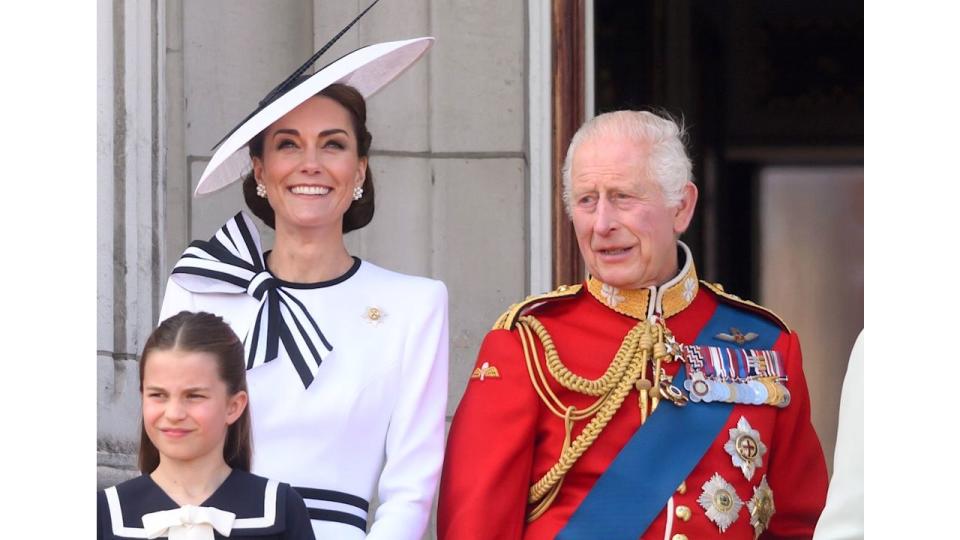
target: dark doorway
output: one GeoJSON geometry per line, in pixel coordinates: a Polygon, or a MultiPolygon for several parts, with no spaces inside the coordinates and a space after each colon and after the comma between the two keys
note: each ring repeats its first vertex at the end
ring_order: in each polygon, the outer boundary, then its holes
{"type": "Polygon", "coordinates": [[[653,0],[630,2],[594,0],[595,113],[625,108],[662,110],[682,119],[688,128],[695,175],[701,194],[697,216],[684,238],[693,251],[703,278],[723,283],[727,290],[748,298],[759,297],[758,172],[768,165],[863,165],[863,7],[861,1],[653,0]]]}

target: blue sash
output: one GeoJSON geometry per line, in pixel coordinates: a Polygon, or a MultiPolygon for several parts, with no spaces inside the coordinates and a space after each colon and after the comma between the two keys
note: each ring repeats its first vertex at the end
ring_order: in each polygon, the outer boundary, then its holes
{"type": "MultiPolygon", "coordinates": [[[[560,540],[584,540],[600,538],[607,540],[638,540],[665,506],[666,502],[701,459],[725,425],[734,405],[729,403],[690,403],[684,408],[663,400],[656,410],[634,434],[590,491],[556,538],[560,540]]],[[[721,303],[694,342],[698,345],[729,345],[713,337],[720,332],[728,332],[731,327],[748,328],[760,334],[759,338],[751,343],[752,347],[771,348],[780,334],[780,328],[751,313],[739,311],[721,303]]],[[[685,371],[681,368],[674,379],[674,385],[681,389],[685,371]]]]}

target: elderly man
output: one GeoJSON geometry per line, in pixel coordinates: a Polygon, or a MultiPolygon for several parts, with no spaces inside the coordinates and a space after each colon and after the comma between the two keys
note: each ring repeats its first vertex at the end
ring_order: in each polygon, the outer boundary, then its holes
{"type": "Polygon", "coordinates": [[[812,425],[798,339],[776,315],[759,306],[723,292],[721,286],[699,281],[690,250],[678,239],[690,223],[698,197],[679,127],[672,121],[647,112],[621,111],[601,115],[583,125],[571,141],[564,167],[565,200],[590,277],[585,282],[525,300],[503,314],[486,337],[450,431],[441,485],[438,528],[440,540],[499,539],[572,539],[810,538],[824,503],[827,481],[824,457],[812,425]]]}

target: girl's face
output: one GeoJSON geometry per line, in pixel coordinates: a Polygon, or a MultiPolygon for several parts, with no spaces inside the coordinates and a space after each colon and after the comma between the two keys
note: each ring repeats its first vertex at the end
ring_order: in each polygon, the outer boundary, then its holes
{"type": "Polygon", "coordinates": [[[352,203],[354,188],[363,184],[368,159],[358,156],[357,135],[354,130],[349,111],[334,100],[324,96],[316,96],[309,99],[270,126],[264,136],[262,158],[253,158],[255,179],[266,187],[267,198],[276,215],[277,229],[297,228],[334,227],[340,230],[343,216],[352,203]]]}
{"type": "Polygon", "coordinates": [[[237,420],[247,404],[247,394],[242,391],[229,396],[226,385],[219,377],[216,357],[210,353],[173,350],[161,350],[149,352],[144,369],[142,407],[144,426],[148,437],[158,449],[161,459],[180,462],[209,459],[222,459],[224,443],[228,426],[237,420]]]}

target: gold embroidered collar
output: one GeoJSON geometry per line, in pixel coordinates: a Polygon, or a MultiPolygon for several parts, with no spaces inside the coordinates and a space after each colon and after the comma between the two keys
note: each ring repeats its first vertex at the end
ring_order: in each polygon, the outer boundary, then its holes
{"type": "Polygon", "coordinates": [[[587,286],[590,293],[600,302],[617,312],[641,320],[645,320],[655,313],[667,318],[678,313],[690,305],[698,292],[699,284],[697,275],[690,250],[684,243],[678,241],[678,245],[685,256],[684,264],[676,276],[659,287],[653,286],[641,289],[620,289],[601,282],[592,276],[588,278],[587,286]]]}

